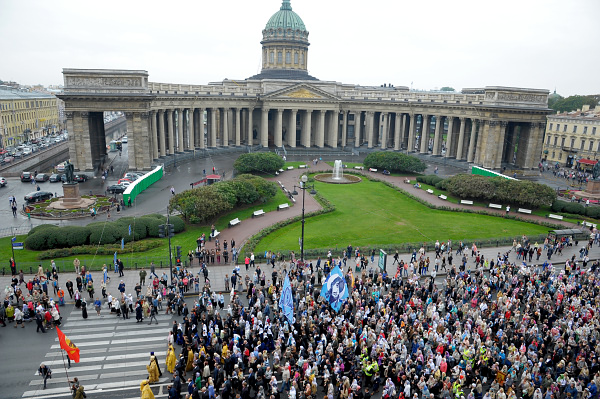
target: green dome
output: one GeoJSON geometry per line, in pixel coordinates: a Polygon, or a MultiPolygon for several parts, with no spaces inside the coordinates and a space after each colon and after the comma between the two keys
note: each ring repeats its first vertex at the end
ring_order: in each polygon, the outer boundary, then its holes
{"type": "Polygon", "coordinates": [[[282,5],[279,11],[277,12],[270,18],[265,27],[265,30],[276,29],[282,29],[286,30],[288,29],[306,31],[306,28],[301,18],[293,11],[289,0],[283,0],[282,5]]]}

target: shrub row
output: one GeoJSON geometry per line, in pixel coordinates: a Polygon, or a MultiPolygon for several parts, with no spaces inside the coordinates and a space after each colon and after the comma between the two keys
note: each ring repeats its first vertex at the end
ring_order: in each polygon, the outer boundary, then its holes
{"type": "Polygon", "coordinates": [[[240,173],[252,173],[265,174],[274,173],[283,167],[284,163],[283,158],[272,152],[258,152],[254,153],[248,153],[240,155],[233,164],[235,170],[240,173]]]}
{"type": "Polygon", "coordinates": [[[393,172],[423,172],[426,168],[426,164],[421,160],[413,156],[394,152],[372,152],[366,156],[363,163],[366,168],[371,168],[384,169],[393,172]]]}
{"type": "MultiPolygon", "coordinates": [[[[122,238],[126,242],[139,241],[149,237],[158,237],[158,225],[166,223],[166,216],[151,214],[139,218],[125,217],[112,222],[94,222],[84,226],[72,226],[60,227],[48,224],[34,227],[29,233],[24,243],[26,248],[39,251],[89,245],[103,245],[120,243],[122,238]],[[129,226],[131,226],[131,235],[129,235],[129,226]]],[[[176,233],[183,231],[185,227],[183,220],[177,216],[172,216],[170,220],[176,233]]]]}
{"type": "Polygon", "coordinates": [[[38,257],[40,260],[53,259],[83,254],[100,255],[112,255],[116,252],[119,254],[127,254],[133,252],[137,253],[146,251],[157,248],[163,244],[160,240],[149,239],[143,241],[127,243],[123,249],[121,249],[120,245],[106,245],[102,246],[90,245],[77,246],[69,248],[65,248],[53,249],[42,252],[38,257]]]}
{"type": "Polygon", "coordinates": [[[560,213],[564,213],[576,215],[581,215],[596,219],[600,218],[600,206],[590,206],[586,207],[580,203],[574,202],[567,202],[560,200],[555,200],[551,208],[553,212],[560,213]]]}
{"type": "Polygon", "coordinates": [[[185,219],[195,224],[209,222],[237,206],[242,206],[255,203],[259,201],[265,202],[277,194],[277,185],[260,177],[249,174],[242,174],[233,179],[193,189],[186,190],[173,196],[170,200],[171,208],[179,211],[185,219]]]}
{"type": "Polygon", "coordinates": [[[459,198],[505,203],[535,208],[545,205],[551,205],[556,198],[556,193],[552,188],[545,185],[528,181],[520,181],[510,180],[499,177],[487,177],[478,175],[458,174],[446,180],[446,188],[449,193],[459,198]]]}

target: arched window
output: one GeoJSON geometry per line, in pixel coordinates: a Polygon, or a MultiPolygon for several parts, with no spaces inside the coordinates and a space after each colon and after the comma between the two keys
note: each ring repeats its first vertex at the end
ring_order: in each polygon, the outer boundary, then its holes
{"type": "Polygon", "coordinates": [[[283,54],[280,50],[277,54],[277,62],[278,64],[282,64],[283,62],[283,54]]]}
{"type": "Polygon", "coordinates": [[[287,51],[286,54],[286,64],[292,63],[291,62],[291,52],[287,51]]]}
{"type": "Polygon", "coordinates": [[[294,64],[298,64],[299,60],[298,54],[296,51],[294,54],[294,64]]]}
{"type": "Polygon", "coordinates": [[[274,62],[274,52],[270,52],[269,61],[269,63],[273,64],[274,62]]]}

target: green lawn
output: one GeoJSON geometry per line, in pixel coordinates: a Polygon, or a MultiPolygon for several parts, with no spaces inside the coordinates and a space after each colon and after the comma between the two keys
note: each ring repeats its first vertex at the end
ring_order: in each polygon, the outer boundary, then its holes
{"type": "MultiPolygon", "coordinates": [[[[230,220],[237,218],[243,221],[251,218],[253,212],[262,208],[265,212],[275,211],[278,205],[291,202],[279,188],[275,197],[264,204],[258,204],[241,209],[235,210],[219,219],[215,224],[216,229],[222,232],[219,237],[221,241],[226,238],[229,242],[233,237],[237,241],[236,245],[240,244],[239,240],[235,235],[235,228],[230,231],[227,227],[230,220]]],[[[165,265],[168,261],[168,240],[162,238],[163,244],[159,247],[145,252],[122,254],[118,255],[124,262],[126,267],[138,265],[138,267],[146,266],[153,260],[158,266],[162,260],[165,265]]],[[[190,250],[196,248],[196,240],[203,232],[208,236],[210,232],[210,224],[199,226],[187,226],[185,231],[175,235],[171,240],[173,253],[176,253],[175,246],[181,246],[183,255],[190,250]]],[[[94,255],[79,255],[55,259],[58,266],[62,269],[63,266],[72,267],[73,258],[77,257],[86,267],[92,265],[93,269],[100,270],[104,263],[111,264],[113,257],[104,255],[94,257],[94,255]]],[[[45,267],[49,265],[49,260],[38,261],[38,251],[25,250],[15,251],[15,257],[19,268],[24,267],[27,272],[30,266],[35,270],[40,263],[45,267]]],[[[11,237],[0,238],[0,259],[6,259],[6,269],[8,270],[8,260],[12,256],[11,247],[11,237]]],[[[18,236],[16,242],[23,242],[27,236],[18,236]]]]}
{"type": "MultiPolygon", "coordinates": [[[[360,183],[349,185],[333,185],[316,182],[316,190],[336,206],[336,210],[330,213],[308,218],[305,225],[305,248],[327,248],[344,247],[350,244],[357,246],[396,244],[400,243],[451,239],[456,240],[464,239],[469,240],[513,236],[546,234],[549,228],[533,224],[484,215],[433,210],[380,183],[364,180],[360,183]]],[[[298,250],[298,241],[301,234],[301,223],[298,222],[280,229],[263,239],[255,250],[260,253],[266,250],[298,250]]]]}

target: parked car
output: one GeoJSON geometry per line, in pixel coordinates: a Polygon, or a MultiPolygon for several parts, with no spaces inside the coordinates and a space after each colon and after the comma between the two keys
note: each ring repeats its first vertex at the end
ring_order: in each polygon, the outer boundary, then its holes
{"type": "Polygon", "coordinates": [[[43,201],[53,198],[53,194],[49,192],[43,191],[36,191],[30,193],[25,196],[24,195],[24,199],[27,203],[31,203],[43,201]]]}
{"type": "Polygon", "coordinates": [[[66,163],[64,162],[61,163],[56,166],[56,171],[60,173],[61,173],[65,171],[65,167],[66,163]]]}
{"type": "Polygon", "coordinates": [[[74,177],[74,181],[79,182],[83,182],[87,181],[88,177],[86,174],[75,174],[74,177]]]}
{"type": "Polygon", "coordinates": [[[135,173],[125,173],[123,177],[123,179],[126,179],[130,181],[134,181],[138,179],[142,175],[135,173]]]}
{"type": "Polygon", "coordinates": [[[123,178],[118,180],[117,184],[127,183],[127,185],[131,184],[131,180],[129,179],[123,178]]]}
{"type": "Polygon", "coordinates": [[[128,143],[128,138],[129,137],[125,136],[121,138],[121,142],[124,143],[128,143]]]}
{"type": "Polygon", "coordinates": [[[25,147],[23,150],[23,155],[25,156],[30,155],[33,151],[31,147],[25,147]]]}
{"type": "Polygon", "coordinates": [[[13,161],[14,159],[14,157],[10,156],[5,156],[2,160],[3,163],[9,163],[13,161]]]}
{"type": "Polygon", "coordinates": [[[23,152],[20,150],[18,150],[14,152],[13,157],[16,158],[22,158],[23,156],[23,152]]]}
{"type": "Polygon", "coordinates": [[[0,187],[5,187],[7,185],[7,181],[4,177],[0,177],[0,187]]]}
{"type": "MultiPolygon", "coordinates": [[[[53,174],[49,177],[49,181],[52,183],[57,182],[61,182],[61,175],[59,174],[53,174]]],[[[66,180],[66,175],[65,178],[66,180]]]]}
{"type": "Polygon", "coordinates": [[[34,177],[32,173],[30,172],[22,172],[21,177],[20,175],[21,182],[30,182],[34,177]]]}
{"type": "Polygon", "coordinates": [[[35,181],[38,182],[44,182],[49,180],[49,175],[45,173],[38,173],[35,177],[35,181]]]}
{"type": "Polygon", "coordinates": [[[122,193],[128,188],[121,184],[116,184],[108,187],[107,186],[107,191],[110,193],[122,193]]]}

